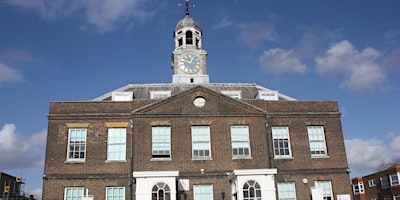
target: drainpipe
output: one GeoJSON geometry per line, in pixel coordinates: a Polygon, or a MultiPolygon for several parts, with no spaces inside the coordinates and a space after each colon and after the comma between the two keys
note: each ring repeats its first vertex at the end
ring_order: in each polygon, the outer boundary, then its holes
{"type": "Polygon", "coordinates": [[[269,128],[269,125],[267,119],[265,121],[266,132],[266,136],[268,149],[268,156],[270,168],[274,168],[274,164],[273,151],[274,151],[271,139],[271,135],[268,126],[269,128]]]}
{"type": "Polygon", "coordinates": [[[129,173],[130,179],[129,178],[130,195],[130,200],[133,200],[133,186],[134,182],[133,177],[133,166],[134,162],[133,159],[134,137],[134,128],[133,119],[131,119],[129,125],[131,129],[131,143],[130,160],[130,169],[129,173]]]}

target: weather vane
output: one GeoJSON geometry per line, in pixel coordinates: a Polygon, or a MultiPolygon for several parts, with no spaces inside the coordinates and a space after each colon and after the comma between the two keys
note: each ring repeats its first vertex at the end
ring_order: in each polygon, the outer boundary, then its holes
{"type": "MultiPolygon", "coordinates": [[[[188,17],[189,13],[189,0],[185,0],[185,6],[186,4],[185,10],[186,8],[186,13],[185,13],[188,17]]],[[[179,2],[178,6],[182,6],[181,2],[180,4],[179,2]]],[[[195,4],[192,4],[192,7],[195,7],[195,4]]]]}

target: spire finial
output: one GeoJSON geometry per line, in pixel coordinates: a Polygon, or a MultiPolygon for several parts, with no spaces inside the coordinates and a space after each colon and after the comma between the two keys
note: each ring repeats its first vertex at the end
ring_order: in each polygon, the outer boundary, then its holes
{"type": "MultiPolygon", "coordinates": [[[[189,16],[189,0],[185,0],[185,11],[186,11],[185,15],[188,16],[189,16]]],[[[182,6],[182,4],[180,3],[178,3],[178,6],[182,6]]],[[[195,4],[191,5],[194,7],[195,7],[195,4]]]]}
{"type": "Polygon", "coordinates": [[[189,0],[185,0],[186,4],[186,11],[185,15],[188,16],[189,16],[189,0]]]}

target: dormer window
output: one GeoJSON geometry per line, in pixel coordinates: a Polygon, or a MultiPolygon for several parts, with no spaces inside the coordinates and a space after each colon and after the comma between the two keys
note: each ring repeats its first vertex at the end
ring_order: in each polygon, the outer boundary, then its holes
{"type": "Polygon", "coordinates": [[[274,101],[279,100],[278,96],[278,92],[276,91],[259,91],[258,94],[258,98],[261,99],[268,101],[274,101]]]}
{"type": "Polygon", "coordinates": [[[235,99],[241,99],[241,91],[221,91],[221,93],[235,99]]]}
{"type": "Polygon", "coordinates": [[[171,91],[150,91],[150,99],[164,99],[169,97],[170,95],[171,97],[171,91]]]}
{"type": "Polygon", "coordinates": [[[132,101],[133,99],[133,92],[113,92],[112,95],[112,101],[132,101]]]}
{"type": "Polygon", "coordinates": [[[187,46],[188,44],[193,45],[193,35],[192,31],[187,31],[186,34],[186,42],[187,46]]]}

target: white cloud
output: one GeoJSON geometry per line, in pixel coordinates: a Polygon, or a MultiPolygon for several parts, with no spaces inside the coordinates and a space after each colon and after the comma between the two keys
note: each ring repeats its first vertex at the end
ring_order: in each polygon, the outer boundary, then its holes
{"type": "Polygon", "coordinates": [[[97,28],[100,32],[104,32],[112,30],[120,23],[128,23],[133,20],[142,20],[154,15],[154,10],[149,11],[145,11],[143,4],[151,1],[147,0],[98,0],[94,1],[90,0],[31,0],[27,1],[23,0],[6,0],[5,2],[9,4],[39,13],[44,19],[51,20],[55,20],[61,18],[66,18],[76,14],[84,16],[87,24],[97,28]]]}
{"type": "Polygon", "coordinates": [[[238,25],[238,26],[240,30],[238,38],[239,42],[243,43],[245,45],[253,48],[257,47],[263,43],[263,41],[275,42],[279,40],[280,39],[273,22],[253,22],[255,23],[244,24],[238,25]]]}
{"type": "Polygon", "coordinates": [[[388,155],[389,151],[385,146],[383,142],[376,138],[368,140],[355,139],[349,140],[345,140],[346,152],[349,165],[351,170],[363,173],[370,173],[377,169],[378,165],[382,162],[382,155],[388,155]]]}
{"type": "Polygon", "coordinates": [[[380,52],[372,48],[366,48],[360,53],[348,40],[343,40],[335,44],[325,51],[323,55],[315,58],[316,66],[317,71],[322,74],[327,73],[341,73],[344,75],[345,79],[340,86],[352,90],[358,91],[370,89],[381,84],[387,80],[387,73],[382,66],[378,65],[377,59],[381,57],[380,52]]]}
{"type": "Polygon", "coordinates": [[[383,62],[383,65],[389,69],[395,71],[400,70],[400,48],[399,48],[391,51],[387,57],[386,56],[383,62]]]}
{"type": "Polygon", "coordinates": [[[303,58],[313,58],[323,49],[325,44],[330,42],[331,41],[337,41],[340,36],[340,30],[328,30],[324,28],[318,27],[317,27],[298,26],[297,29],[303,32],[302,36],[298,43],[297,43],[293,49],[295,52],[303,58]]]}
{"type": "Polygon", "coordinates": [[[19,49],[9,49],[4,52],[4,56],[3,57],[5,60],[23,62],[37,62],[38,60],[34,55],[27,51],[19,49]]]}
{"type": "Polygon", "coordinates": [[[358,138],[349,140],[345,140],[346,152],[349,166],[352,171],[357,175],[367,175],[365,174],[376,172],[379,165],[383,162],[388,162],[394,159],[400,155],[400,135],[392,132],[387,134],[386,137],[391,139],[388,145],[381,140],[377,138],[373,138],[369,140],[363,140],[358,138]]]}
{"type": "Polygon", "coordinates": [[[229,17],[223,17],[218,23],[212,26],[213,29],[221,29],[229,27],[232,25],[233,25],[233,21],[229,19],[227,18],[229,17]]]}
{"type": "Polygon", "coordinates": [[[21,137],[16,131],[16,126],[13,124],[5,124],[0,131],[0,151],[2,156],[0,156],[0,167],[5,169],[10,168],[10,169],[43,166],[44,162],[44,154],[45,150],[46,138],[47,131],[44,130],[38,133],[33,134],[32,136],[26,139],[21,137]]]}
{"type": "Polygon", "coordinates": [[[389,133],[385,136],[391,140],[390,149],[391,151],[400,153],[400,135],[398,135],[398,134],[394,132],[391,132],[389,133]]]}
{"type": "Polygon", "coordinates": [[[297,56],[293,50],[285,50],[277,48],[273,49],[271,49],[264,52],[264,54],[260,56],[259,61],[260,66],[265,70],[274,74],[280,74],[285,72],[289,72],[301,74],[304,74],[307,67],[306,65],[302,63],[298,56],[297,56]]]}
{"type": "Polygon", "coordinates": [[[383,34],[382,38],[385,42],[386,44],[394,46],[398,46],[400,43],[400,39],[399,41],[400,35],[400,29],[393,29],[395,30],[390,30],[384,33],[384,36],[383,34]]]}
{"type": "Polygon", "coordinates": [[[0,85],[4,83],[15,82],[21,81],[23,78],[23,77],[19,71],[10,67],[9,67],[4,64],[0,62],[0,85]]]}

